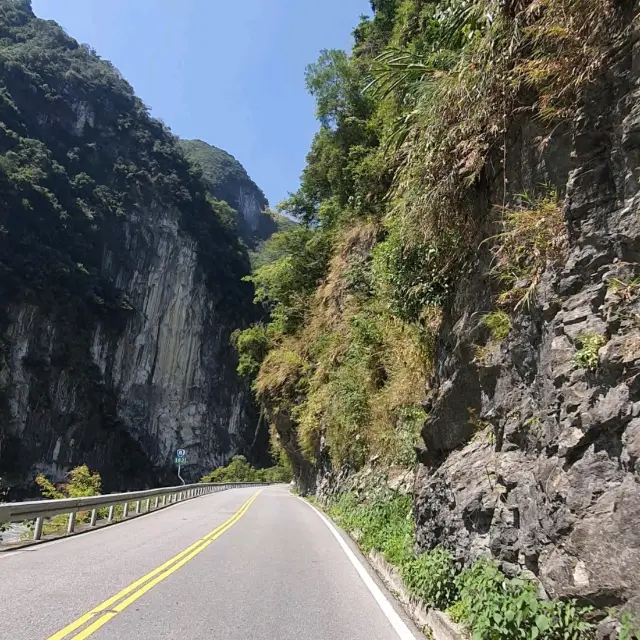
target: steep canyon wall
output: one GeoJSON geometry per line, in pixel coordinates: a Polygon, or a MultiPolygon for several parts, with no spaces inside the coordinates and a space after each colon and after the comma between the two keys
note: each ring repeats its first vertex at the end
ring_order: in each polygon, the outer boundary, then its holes
{"type": "MultiPolygon", "coordinates": [[[[509,193],[535,192],[543,182],[559,191],[567,236],[560,268],[548,268],[542,275],[532,304],[512,315],[510,331],[504,340],[494,340],[481,318],[495,309],[497,290],[488,245],[479,251],[447,314],[438,344],[433,389],[426,405],[430,415],[422,431],[424,445],[419,454],[421,463],[414,486],[418,546],[424,550],[443,544],[467,564],[481,555],[494,555],[509,574],[524,571],[539,578],[551,596],[575,597],[601,608],[640,600],[640,412],[638,379],[640,352],[638,277],[640,273],[640,165],[639,54],[636,31],[612,56],[607,71],[591,88],[575,121],[550,133],[531,120],[516,122],[507,135],[506,176],[509,193]],[[587,362],[585,346],[590,340],[592,361],[587,362]]],[[[478,201],[488,217],[492,205],[502,204],[505,182],[499,170],[478,191],[478,201]]],[[[637,5],[629,8],[629,19],[639,11],[637,5]]]]}
{"type": "Polygon", "coordinates": [[[259,463],[266,454],[266,431],[257,431],[258,417],[248,384],[236,376],[237,359],[231,344],[231,333],[253,319],[252,286],[240,281],[249,271],[249,259],[234,230],[219,218],[207,192],[210,187],[185,159],[174,136],[149,113],[115,69],[69,37],[54,23],[36,19],[27,2],[0,2],[1,127],[0,238],[0,477],[9,485],[26,488],[39,470],[59,480],[74,465],[85,463],[101,472],[106,490],[177,480],[171,462],[176,446],[187,449],[186,477],[192,480],[240,451],[259,463]]]}

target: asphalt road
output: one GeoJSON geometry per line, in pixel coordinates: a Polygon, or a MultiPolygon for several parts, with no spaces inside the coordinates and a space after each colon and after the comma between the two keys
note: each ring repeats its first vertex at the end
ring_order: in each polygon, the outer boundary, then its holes
{"type": "Polygon", "coordinates": [[[0,554],[0,640],[140,639],[229,640],[393,640],[422,637],[411,626],[345,536],[336,535],[310,506],[291,494],[286,486],[261,489],[236,489],[201,497],[110,527],[20,550],[0,554]]]}

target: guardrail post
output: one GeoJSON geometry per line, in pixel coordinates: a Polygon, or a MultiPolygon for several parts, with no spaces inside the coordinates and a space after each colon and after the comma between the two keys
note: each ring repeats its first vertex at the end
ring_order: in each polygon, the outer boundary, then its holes
{"type": "Polygon", "coordinates": [[[149,512],[150,510],[150,498],[148,498],[146,502],[146,512],[149,512]]]}
{"type": "Polygon", "coordinates": [[[125,519],[128,515],[129,507],[129,503],[127,502],[125,502],[123,506],[123,519],[125,519]]]}
{"type": "Polygon", "coordinates": [[[107,521],[110,523],[113,521],[115,509],[115,505],[111,505],[109,508],[108,517],[107,521]]]}
{"type": "Polygon", "coordinates": [[[166,504],[166,500],[167,496],[165,495],[163,495],[162,498],[162,506],[164,507],[166,504]]]}
{"type": "Polygon", "coordinates": [[[76,511],[69,512],[69,516],[67,528],[67,533],[70,534],[74,532],[75,526],[76,511]]]}
{"type": "Polygon", "coordinates": [[[158,508],[159,500],[159,496],[156,496],[155,499],[154,503],[154,507],[152,508],[156,509],[158,508]]]}
{"type": "Polygon", "coordinates": [[[37,541],[41,539],[42,535],[43,523],[43,518],[41,517],[37,517],[35,523],[34,535],[33,539],[37,541]]]}
{"type": "Polygon", "coordinates": [[[90,526],[92,527],[96,526],[97,516],[97,509],[94,508],[91,513],[91,517],[90,526]]]}
{"type": "Polygon", "coordinates": [[[141,501],[139,500],[137,500],[135,506],[135,513],[137,516],[140,512],[141,501]]]}

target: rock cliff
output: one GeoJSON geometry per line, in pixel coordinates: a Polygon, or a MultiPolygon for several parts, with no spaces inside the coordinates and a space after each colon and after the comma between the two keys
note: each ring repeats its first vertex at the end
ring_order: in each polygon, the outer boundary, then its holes
{"type": "Polygon", "coordinates": [[[263,192],[251,179],[242,165],[230,154],[200,140],[181,140],[180,144],[186,156],[202,169],[204,177],[209,185],[211,193],[218,200],[227,202],[238,213],[237,222],[239,234],[249,247],[254,248],[258,242],[263,241],[277,231],[276,222],[264,212],[268,207],[268,202],[263,192]]]}
{"type": "Polygon", "coordinates": [[[266,454],[265,433],[256,430],[258,419],[247,383],[236,376],[236,356],[230,342],[231,333],[252,319],[252,287],[240,280],[249,272],[249,256],[211,197],[199,170],[186,161],[174,136],[150,114],[118,72],[86,46],[81,46],[54,23],[36,19],[27,1],[1,0],[0,5],[0,239],[0,476],[7,484],[25,488],[38,470],[58,478],[73,465],[85,463],[102,473],[106,491],[176,479],[171,458],[176,447],[187,448],[186,478],[194,479],[239,451],[258,461],[266,454]]]}
{"type": "MultiPolygon", "coordinates": [[[[508,573],[531,572],[552,596],[576,598],[602,608],[630,601],[640,603],[640,400],[638,382],[640,360],[639,289],[640,228],[639,151],[640,120],[637,34],[633,33],[611,56],[606,73],[591,87],[575,122],[549,133],[537,123],[522,118],[508,133],[507,180],[511,193],[534,192],[543,182],[554,186],[561,195],[563,226],[566,231],[561,261],[541,274],[537,294],[528,308],[513,314],[507,337],[495,341],[481,319],[495,308],[496,284],[491,275],[489,248],[480,252],[446,317],[438,343],[436,369],[426,407],[430,414],[422,432],[425,445],[419,453],[421,464],[415,483],[418,546],[424,550],[443,544],[467,564],[482,554],[495,556],[508,573]]],[[[501,204],[505,176],[497,170],[477,192],[478,201],[488,214],[492,204],[501,204]]],[[[637,6],[627,16],[637,15],[637,6]]]]}

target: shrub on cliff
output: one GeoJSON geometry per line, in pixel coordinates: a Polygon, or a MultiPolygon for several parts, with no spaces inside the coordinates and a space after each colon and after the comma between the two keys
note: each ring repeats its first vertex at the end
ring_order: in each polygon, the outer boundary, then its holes
{"type": "Polygon", "coordinates": [[[238,455],[233,457],[227,466],[216,468],[209,474],[202,477],[200,482],[215,483],[244,482],[287,482],[291,480],[291,473],[284,467],[279,465],[264,469],[255,469],[243,455],[238,455]]]}
{"type": "Polygon", "coordinates": [[[503,306],[502,316],[488,314],[485,321],[500,320],[500,326],[488,327],[503,337],[510,322],[505,311],[524,308],[534,301],[543,272],[561,265],[566,232],[557,185],[543,185],[530,194],[517,194],[502,174],[508,156],[511,131],[527,113],[549,128],[545,144],[573,117],[585,91],[602,70],[623,29],[615,0],[558,0],[506,2],[495,0],[392,0],[374,4],[374,18],[363,18],[355,30],[353,52],[326,51],[307,69],[307,86],[315,101],[320,128],[311,145],[299,190],[279,206],[302,222],[297,230],[278,235],[278,257],[251,276],[258,289],[258,300],[271,315],[267,355],[261,350],[257,359],[253,341],[240,344],[244,371],[257,376],[256,394],[293,453],[302,452],[312,464],[324,453],[335,467],[359,468],[373,456],[410,466],[424,417],[419,404],[428,380],[441,321],[451,309],[460,284],[485,258],[487,280],[495,283],[497,304],[503,306]],[[272,373],[286,353],[305,365],[285,379],[272,373]]]}

